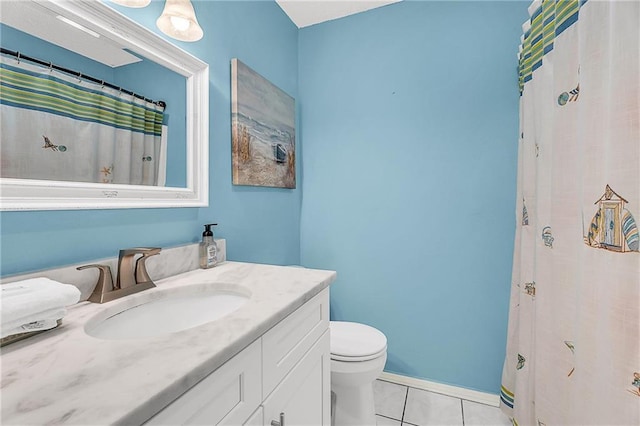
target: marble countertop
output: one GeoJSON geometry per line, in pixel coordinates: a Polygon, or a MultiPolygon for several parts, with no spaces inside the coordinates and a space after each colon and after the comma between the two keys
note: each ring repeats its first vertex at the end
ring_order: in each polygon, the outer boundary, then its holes
{"type": "Polygon", "coordinates": [[[121,299],[101,305],[87,302],[82,302],[70,308],[60,327],[3,348],[0,356],[2,405],[0,423],[7,425],[81,424],[86,425],[119,424],[141,424],[228,360],[326,287],[335,279],[336,272],[256,264],[225,262],[209,270],[196,270],[158,281],[157,287],[129,297],[156,292],[170,292],[190,284],[219,282],[223,287],[238,286],[252,294],[250,300],[239,309],[219,320],[186,330],[161,336],[134,340],[102,340],[87,335],[83,327],[91,317],[103,314],[128,298],[121,299]]]}

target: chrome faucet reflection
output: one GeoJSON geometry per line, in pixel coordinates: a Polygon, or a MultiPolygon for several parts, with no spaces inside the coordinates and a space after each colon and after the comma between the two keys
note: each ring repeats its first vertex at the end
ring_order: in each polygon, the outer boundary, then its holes
{"type": "Polygon", "coordinates": [[[77,270],[82,270],[90,268],[95,268],[99,269],[99,275],[97,284],[88,300],[97,303],[104,303],[132,294],[155,287],[155,285],[149,275],[146,268],[146,260],[150,257],[160,253],[161,248],[153,248],[138,247],[120,250],[118,260],[118,268],[115,286],[114,286],[111,269],[108,265],[95,264],[85,265],[77,268],[77,270]]]}

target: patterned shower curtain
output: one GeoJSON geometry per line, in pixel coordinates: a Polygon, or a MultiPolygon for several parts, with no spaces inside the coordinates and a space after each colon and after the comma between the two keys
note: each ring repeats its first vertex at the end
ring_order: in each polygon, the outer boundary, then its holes
{"type": "Polygon", "coordinates": [[[0,177],[7,178],[145,185],[162,185],[164,166],[159,163],[163,140],[162,134],[163,108],[157,105],[109,88],[7,56],[2,56],[0,63],[0,177]]]}
{"type": "Polygon", "coordinates": [[[640,1],[563,1],[535,1],[529,9],[531,19],[524,25],[520,57],[520,127],[516,232],[507,349],[502,381],[501,406],[517,425],[640,425],[640,263],[638,223],[640,216],[640,1]]]}

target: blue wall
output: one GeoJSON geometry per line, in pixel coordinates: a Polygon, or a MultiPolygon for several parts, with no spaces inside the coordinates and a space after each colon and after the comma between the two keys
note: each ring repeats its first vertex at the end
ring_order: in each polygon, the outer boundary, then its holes
{"type": "Polygon", "coordinates": [[[338,270],[338,281],[332,286],[331,319],[365,322],[379,328],[389,337],[386,371],[498,394],[505,345],[513,243],[518,120],[517,49],[521,23],[527,18],[526,2],[441,2],[405,2],[300,30],[299,43],[299,87],[304,155],[303,203],[301,225],[301,259],[304,266],[338,270]]]}
{"type": "MultiPolygon", "coordinates": [[[[202,224],[217,221],[220,225],[215,235],[229,239],[228,258],[235,260],[281,264],[299,263],[299,242],[301,189],[291,190],[231,186],[230,100],[230,59],[237,57],[278,86],[297,99],[297,44],[298,30],[275,3],[258,1],[222,2],[195,1],[194,6],[205,35],[201,41],[194,43],[173,42],[210,64],[210,208],[24,212],[0,212],[0,274],[7,275],[118,255],[118,249],[131,246],[154,245],[163,247],[198,241],[202,232],[202,224]]],[[[161,35],[154,22],[162,12],[163,2],[153,2],[145,9],[117,8],[122,12],[161,35]]]]}

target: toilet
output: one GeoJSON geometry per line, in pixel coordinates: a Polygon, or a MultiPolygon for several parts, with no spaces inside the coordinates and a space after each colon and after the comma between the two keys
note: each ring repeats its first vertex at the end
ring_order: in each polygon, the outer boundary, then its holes
{"type": "Polygon", "coordinates": [[[352,322],[330,321],[331,382],[332,400],[332,426],[370,426],[376,424],[373,390],[373,383],[382,373],[387,357],[387,340],[385,335],[377,329],[367,325],[352,322]]]}

